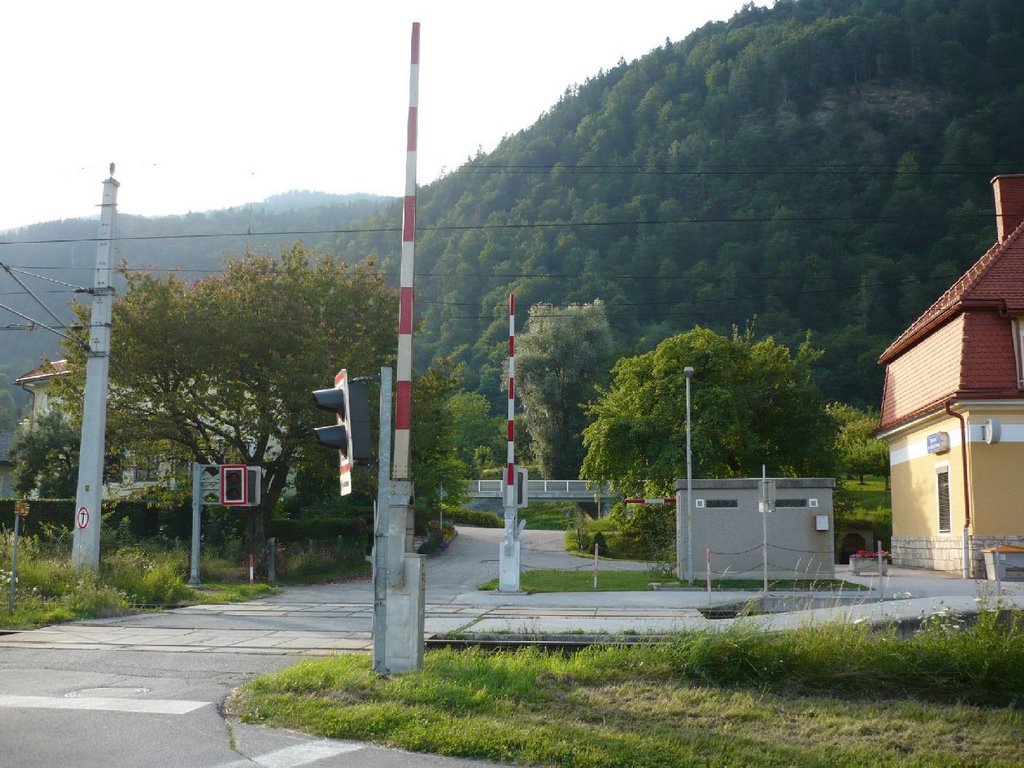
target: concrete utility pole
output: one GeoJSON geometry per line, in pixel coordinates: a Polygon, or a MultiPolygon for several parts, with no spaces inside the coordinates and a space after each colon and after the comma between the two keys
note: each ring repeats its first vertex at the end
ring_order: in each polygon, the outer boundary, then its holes
{"type": "Polygon", "coordinates": [[[391,430],[392,382],[392,368],[382,367],[380,377],[378,458],[378,490],[374,513],[373,584],[374,593],[372,635],[373,641],[373,671],[379,674],[387,674],[387,585],[389,581],[400,585],[402,580],[404,553],[404,530],[398,529],[399,536],[391,537],[389,530],[390,460],[392,439],[391,430]],[[389,563],[396,563],[390,573],[388,569],[389,563]]]}
{"type": "MultiPolygon", "coordinates": [[[[693,557],[692,504],[692,455],[691,432],[691,380],[695,372],[693,367],[687,365],[684,369],[685,384],[686,430],[686,468],[687,490],[686,527],[687,552],[686,559],[686,577],[688,584],[692,584],[694,571],[693,557]]],[[[682,578],[682,569],[677,567],[677,577],[682,578]]],[[[677,536],[679,535],[678,526],[679,511],[677,506],[677,536]]]]}
{"type": "Polygon", "coordinates": [[[92,309],[86,353],[86,377],[80,445],[80,460],[74,519],[72,563],[77,571],[87,568],[97,570],[100,562],[100,530],[105,440],[106,406],[108,387],[111,319],[114,290],[110,284],[112,241],[114,234],[118,183],[113,177],[115,165],[111,162],[109,178],[103,182],[104,187],[95,265],[92,309]]]}

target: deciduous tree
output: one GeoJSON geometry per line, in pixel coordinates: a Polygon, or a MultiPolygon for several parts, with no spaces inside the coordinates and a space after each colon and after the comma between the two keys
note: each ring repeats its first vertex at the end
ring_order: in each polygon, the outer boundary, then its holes
{"type": "Polygon", "coordinates": [[[858,478],[863,485],[865,475],[870,474],[888,477],[889,473],[889,450],[887,444],[873,435],[880,422],[879,413],[871,409],[863,410],[839,402],[828,405],[828,413],[837,423],[836,446],[838,466],[841,471],[858,478]]]}
{"type": "Polygon", "coordinates": [[[448,402],[448,408],[453,424],[456,455],[475,475],[481,470],[496,465],[507,444],[505,426],[507,419],[491,415],[489,401],[479,393],[460,392],[452,396],[448,402]]]}
{"type": "Polygon", "coordinates": [[[827,414],[812,378],[812,366],[819,354],[806,340],[794,354],[770,338],[756,341],[751,331],[726,337],[699,327],[665,340],[649,353],[617,361],[612,384],[588,410],[592,420],[583,435],[587,451],[581,475],[595,481],[611,481],[619,490],[659,495],[672,493],[675,480],[685,476],[685,366],[693,366],[691,415],[694,477],[760,476],[763,464],[771,476],[818,475],[831,472],[833,465],[834,424],[827,414]]]}
{"type": "Polygon", "coordinates": [[[584,453],[582,433],[587,423],[585,408],[597,395],[597,386],[607,381],[613,353],[612,337],[603,302],[598,300],[588,304],[558,307],[539,302],[531,307],[526,331],[517,338],[515,364],[517,395],[523,406],[526,430],[530,435],[533,452],[544,476],[548,478],[570,479],[578,477],[584,453]]]}
{"type": "MultiPolygon", "coordinates": [[[[134,453],[159,457],[173,464],[182,460],[210,464],[239,462],[263,467],[262,503],[251,519],[250,536],[257,544],[263,540],[265,521],[295,468],[317,447],[311,430],[325,421],[311,404],[310,391],[330,385],[337,370],[345,367],[352,373],[374,373],[392,356],[396,340],[397,298],[370,262],[352,268],[297,243],[274,254],[249,253],[227,261],[222,274],[190,284],[176,275],[160,276],[138,271],[126,271],[128,289],[114,305],[108,410],[108,441],[134,453]]],[[[62,384],[80,388],[85,359],[80,348],[68,346],[72,374],[62,384]]],[[[68,403],[80,402],[80,395],[67,398],[68,403]]]]}
{"type": "Polygon", "coordinates": [[[21,495],[36,494],[43,498],[73,498],[76,487],[79,446],[79,433],[61,411],[49,410],[22,424],[16,432],[9,454],[16,465],[13,477],[14,490],[21,495]]]}

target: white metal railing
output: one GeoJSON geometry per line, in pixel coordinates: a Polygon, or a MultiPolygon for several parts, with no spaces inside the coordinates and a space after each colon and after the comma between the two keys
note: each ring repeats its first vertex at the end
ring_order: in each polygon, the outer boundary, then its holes
{"type": "MultiPolygon", "coordinates": [[[[599,489],[592,487],[586,480],[528,480],[528,494],[529,498],[576,499],[589,500],[598,495],[609,498],[612,494],[607,484],[603,484],[599,489]]],[[[468,491],[470,496],[478,498],[501,498],[504,488],[504,481],[499,479],[483,479],[470,481],[468,491]]]]}

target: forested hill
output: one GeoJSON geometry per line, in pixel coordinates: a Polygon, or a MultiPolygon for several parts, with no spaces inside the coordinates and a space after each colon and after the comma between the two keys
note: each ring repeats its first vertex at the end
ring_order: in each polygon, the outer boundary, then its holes
{"type": "MultiPolygon", "coordinates": [[[[516,293],[520,329],[532,303],[563,305],[604,299],[622,355],[646,351],[663,338],[699,324],[724,332],[753,323],[756,332],[795,346],[808,332],[825,353],[818,369],[826,397],[866,406],[880,399],[879,352],[996,239],[990,180],[995,173],[1024,172],[1019,128],[1024,123],[1024,4],[1017,0],[780,0],[771,9],[747,7],[728,22],[715,23],[571,88],[533,125],[419,191],[416,259],[417,370],[436,356],[454,354],[466,363],[467,387],[501,403],[500,369],[507,350],[507,295],[516,293]]],[[[294,192],[266,205],[161,219],[120,218],[118,252],[133,266],[220,269],[222,253],[295,238],[258,233],[298,233],[310,245],[322,242],[352,262],[376,254],[396,285],[400,252],[401,201],[336,201],[294,192]],[[224,233],[253,233],[251,237],[214,237],[224,233]]],[[[39,267],[76,285],[88,281],[94,253],[91,243],[60,240],[95,237],[95,222],[41,224],[3,237],[46,244],[3,247],[4,261],[39,267]]],[[[57,340],[38,330],[0,333],[0,363],[13,377],[36,363],[41,346],[53,355],[57,340]]],[[[42,287],[52,306],[66,306],[71,287],[42,287]]],[[[6,304],[27,300],[8,279],[0,285],[6,304]]]]}
{"type": "MultiPolygon", "coordinates": [[[[754,322],[756,333],[797,345],[808,329],[824,351],[820,384],[829,398],[876,405],[880,396],[879,352],[995,240],[990,178],[998,172],[1024,172],[1019,132],[1024,118],[1024,2],[1009,0],[782,0],[770,9],[747,7],[727,23],[715,23],[572,88],[533,125],[419,192],[416,311],[424,323],[415,343],[421,367],[430,356],[456,353],[467,362],[468,388],[498,396],[508,293],[515,292],[522,326],[528,306],[541,300],[558,305],[604,299],[624,353],[646,350],[662,338],[701,323],[721,331],[754,322]]],[[[397,277],[399,205],[338,242],[350,261],[375,252],[397,277]]]]}
{"type": "MultiPolygon", "coordinates": [[[[266,250],[301,239],[309,246],[321,245],[327,233],[350,228],[375,213],[393,199],[370,195],[336,195],[294,190],[257,203],[222,210],[153,218],[118,214],[115,259],[134,269],[180,270],[186,276],[198,277],[221,270],[224,254],[240,255],[247,249],[266,250]]],[[[95,267],[98,220],[75,219],[42,223],[0,233],[0,263],[22,270],[18,276],[64,323],[72,320],[70,305],[76,286],[91,286],[95,267]]],[[[43,354],[56,360],[61,354],[59,337],[42,329],[28,330],[29,322],[14,313],[0,311],[0,378],[7,387],[13,379],[38,365],[43,354]]],[[[39,306],[8,273],[0,272],[0,304],[47,325],[55,324],[48,312],[39,306]]]]}

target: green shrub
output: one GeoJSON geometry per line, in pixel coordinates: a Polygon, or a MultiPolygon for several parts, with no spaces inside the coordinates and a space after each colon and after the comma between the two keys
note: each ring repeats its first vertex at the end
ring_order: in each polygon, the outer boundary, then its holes
{"type": "Polygon", "coordinates": [[[503,520],[493,513],[489,512],[476,511],[459,507],[446,512],[446,522],[463,525],[487,528],[502,528],[504,524],[503,520]]]}
{"type": "Polygon", "coordinates": [[[665,505],[628,505],[618,502],[607,517],[608,524],[618,531],[618,537],[609,537],[609,545],[621,555],[630,555],[658,559],[667,551],[675,547],[675,508],[665,505]]]}
{"type": "Polygon", "coordinates": [[[155,605],[177,604],[191,598],[192,592],[185,582],[186,574],[185,565],[188,561],[187,553],[183,550],[157,553],[146,551],[138,547],[124,547],[103,557],[102,579],[125,594],[132,604],[155,605]]]}
{"type": "Polygon", "coordinates": [[[64,596],[67,606],[74,618],[105,618],[121,615],[129,611],[128,601],[124,593],[113,586],[100,582],[94,572],[86,570],[79,574],[75,587],[64,596]]]}
{"type": "Polygon", "coordinates": [[[277,573],[279,580],[284,580],[290,583],[311,583],[339,577],[365,573],[368,567],[362,549],[345,544],[343,539],[333,543],[327,542],[316,542],[305,545],[294,544],[279,547],[277,553],[277,573]]]}
{"type": "Polygon", "coordinates": [[[322,518],[320,519],[285,519],[269,520],[267,528],[267,538],[275,538],[281,543],[336,540],[340,536],[356,545],[368,545],[370,534],[366,521],[361,518],[322,518]]]}

